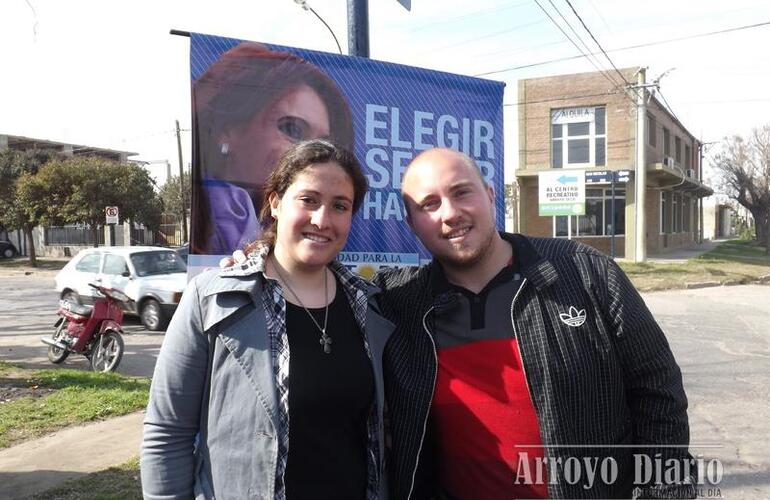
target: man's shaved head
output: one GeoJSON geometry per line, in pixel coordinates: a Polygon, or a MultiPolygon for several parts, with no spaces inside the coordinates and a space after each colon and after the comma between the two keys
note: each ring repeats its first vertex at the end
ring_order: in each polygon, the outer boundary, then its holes
{"type": "Polygon", "coordinates": [[[408,179],[410,171],[414,171],[414,167],[421,167],[439,164],[452,164],[461,165],[469,171],[473,172],[475,177],[481,182],[482,186],[487,187],[487,184],[476,162],[469,156],[461,152],[447,148],[432,148],[419,154],[410,162],[405,171],[402,179],[401,192],[407,215],[410,216],[410,196],[406,189],[408,184],[408,179]]]}
{"type": "MultiPolygon", "coordinates": [[[[412,166],[422,162],[432,162],[436,161],[443,162],[447,161],[458,162],[464,165],[469,169],[475,172],[479,180],[486,186],[487,183],[482,174],[480,169],[474,160],[466,154],[458,151],[447,148],[432,148],[421,153],[414,157],[407,167],[402,178],[405,180],[412,166]]],[[[402,196],[404,193],[403,188],[404,184],[402,181],[402,196]]]]}

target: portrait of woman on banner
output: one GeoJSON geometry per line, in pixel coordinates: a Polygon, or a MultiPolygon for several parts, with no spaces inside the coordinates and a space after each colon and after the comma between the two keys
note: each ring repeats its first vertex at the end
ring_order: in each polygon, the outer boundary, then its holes
{"type": "Polygon", "coordinates": [[[197,254],[227,255],[256,238],[260,231],[255,208],[262,205],[261,193],[265,181],[281,155],[299,141],[317,138],[329,139],[345,148],[353,148],[353,131],[350,109],[344,96],[336,84],[316,66],[292,54],[270,50],[263,45],[252,42],[243,42],[222,54],[192,85],[193,115],[193,193],[191,250],[197,254]]]}

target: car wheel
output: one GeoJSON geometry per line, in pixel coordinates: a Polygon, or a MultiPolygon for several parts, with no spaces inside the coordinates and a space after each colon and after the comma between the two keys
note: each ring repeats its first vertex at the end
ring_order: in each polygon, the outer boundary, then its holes
{"type": "Polygon", "coordinates": [[[80,305],[82,305],[78,294],[72,290],[68,290],[61,295],[61,300],[67,301],[73,303],[80,305]]]}
{"type": "Polygon", "coordinates": [[[7,247],[2,250],[2,254],[4,258],[11,258],[15,256],[16,254],[15,250],[11,247],[7,247]]]}
{"type": "Polygon", "coordinates": [[[147,299],[143,304],[141,309],[140,316],[142,324],[150,331],[156,331],[161,330],[164,325],[163,313],[160,305],[158,301],[154,299],[147,299]]]}

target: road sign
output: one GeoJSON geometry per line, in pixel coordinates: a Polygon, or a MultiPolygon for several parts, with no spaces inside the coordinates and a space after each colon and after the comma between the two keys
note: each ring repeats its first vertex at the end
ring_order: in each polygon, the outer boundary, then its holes
{"type": "Polygon", "coordinates": [[[627,170],[619,170],[615,171],[607,170],[602,170],[598,171],[585,171],[585,184],[611,184],[613,176],[616,183],[625,183],[629,182],[631,175],[631,171],[627,170]]]}
{"type": "Polygon", "coordinates": [[[585,171],[585,184],[605,183],[609,184],[612,179],[612,171],[604,170],[600,171],[585,171]]]}
{"type": "Polygon", "coordinates": [[[119,224],[119,210],[117,206],[109,206],[105,208],[106,220],[106,224],[119,224]]]}
{"type": "Polygon", "coordinates": [[[619,170],[614,172],[615,176],[615,182],[623,183],[627,183],[630,179],[631,175],[631,171],[627,170],[619,170]]]}
{"type": "Polygon", "coordinates": [[[552,170],[538,173],[539,195],[538,200],[540,216],[585,215],[585,170],[552,170]]]}

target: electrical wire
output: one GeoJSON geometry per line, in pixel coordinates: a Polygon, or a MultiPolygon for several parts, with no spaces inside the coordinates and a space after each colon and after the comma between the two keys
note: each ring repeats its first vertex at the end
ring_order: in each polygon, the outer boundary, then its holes
{"type": "Polygon", "coordinates": [[[574,99],[578,98],[597,97],[603,96],[602,97],[620,94],[621,90],[615,89],[617,91],[611,92],[605,92],[590,94],[581,94],[562,96],[539,100],[517,102],[515,103],[504,103],[503,106],[508,107],[532,104],[536,104],[574,99]]]}
{"type": "Polygon", "coordinates": [[[618,69],[602,46],[585,23],[582,18],[578,13],[570,0],[566,0],[566,2],[583,27],[603,54],[615,71],[628,86],[632,85],[618,69]]]}
{"type": "MultiPolygon", "coordinates": [[[[592,50],[585,42],[581,36],[577,32],[572,25],[561,12],[552,0],[548,0],[552,7],[560,17],[565,24],[574,35],[577,40],[581,43],[585,51],[580,50],[582,53],[586,53],[590,55],[592,50]]],[[[606,71],[599,61],[595,56],[591,56],[596,63],[595,67],[596,66],[600,66],[602,71],[606,71]]],[[[615,81],[614,76],[611,80],[615,81]]],[[[617,81],[615,84],[618,85],[617,81]]]]}
{"type": "Polygon", "coordinates": [[[433,47],[421,53],[428,53],[426,52],[434,53],[437,51],[464,45],[481,40],[494,37],[524,28],[545,23],[545,19],[518,25],[499,31],[486,34],[447,45],[437,47],[433,47]]]}
{"type": "MultiPolygon", "coordinates": [[[[576,42],[571,38],[542,5],[538,0],[534,0],[538,6],[546,15],[551,21],[562,33],[575,47],[582,55],[577,57],[584,57],[594,66],[596,70],[616,88],[621,88],[619,84],[602,69],[592,60],[586,55],[576,42]]],[[[555,7],[551,1],[551,5],[555,7]]],[[[627,96],[630,100],[631,96],[627,96]]]]}
{"type": "Polygon", "coordinates": [[[660,88],[658,88],[658,94],[659,94],[668,110],[671,114],[676,120],[681,122],[677,116],[674,112],[672,108],[669,104],[662,92],[661,93],[660,88]]]}
{"type": "MultiPolygon", "coordinates": [[[[606,50],[607,53],[629,50],[676,42],[722,34],[761,27],[770,25],[769,21],[748,25],[744,25],[725,29],[668,39],[622,47],[606,50]]],[[[580,55],[560,58],[543,61],[486,72],[472,75],[478,77],[511,71],[560,62],[577,59],[586,56],[580,55]]],[[[592,55],[600,54],[598,52],[592,55]]]]}

